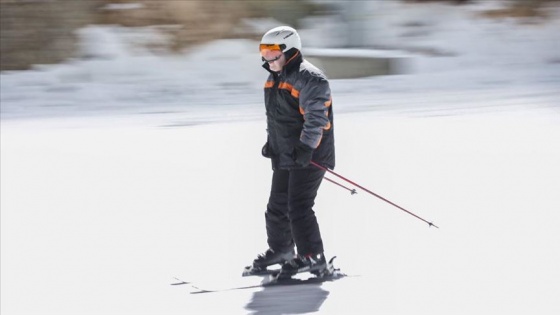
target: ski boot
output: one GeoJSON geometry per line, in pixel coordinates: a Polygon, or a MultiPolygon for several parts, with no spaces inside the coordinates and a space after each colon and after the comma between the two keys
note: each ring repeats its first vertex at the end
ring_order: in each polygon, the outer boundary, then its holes
{"type": "Polygon", "coordinates": [[[281,269],[274,270],[270,270],[266,267],[277,264],[282,264],[293,259],[295,255],[295,253],[293,249],[288,250],[283,252],[279,251],[274,251],[273,249],[269,249],[263,253],[258,255],[251,266],[247,266],[244,270],[242,275],[245,276],[274,274],[278,273],[281,269]]]}
{"type": "Polygon", "coordinates": [[[291,278],[293,275],[304,272],[309,272],[317,276],[317,277],[321,277],[328,274],[328,266],[327,262],[323,253],[318,254],[312,254],[303,256],[299,255],[298,256],[282,265],[282,269],[278,275],[278,279],[284,279],[291,278]]]}

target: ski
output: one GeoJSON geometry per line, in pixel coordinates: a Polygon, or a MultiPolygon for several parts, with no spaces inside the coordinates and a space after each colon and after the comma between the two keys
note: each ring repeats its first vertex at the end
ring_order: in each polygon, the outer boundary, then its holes
{"type": "Polygon", "coordinates": [[[327,266],[323,271],[317,272],[304,271],[288,277],[282,276],[279,269],[274,269],[254,270],[249,266],[244,269],[242,276],[248,284],[227,286],[225,287],[213,287],[196,284],[192,282],[184,281],[178,278],[173,278],[177,281],[171,285],[188,285],[192,289],[191,294],[195,294],[230,291],[264,287],[283,286],[309,284],[317,284],[325,282],[329,282],[337,280],[348,276],[333,266],[333,262],[336,256],[328,261],[327,266]],[[258,276],[263,278],[257,283],[250,283],[251,280],[244,277],[258,276]]]}
{"type": "Polygon", "coordinates": [[[247,285],[235,286],[224,288],[211,288],[198,285],[194,283],[184,282],[178,284],[188,284],[194,290],[189,293],[192,294],[196,294],[211,293],[240,290],[258,288],[299,285],[312,284],[317,284],[335,281],[347,276],[347,275],[337,270],[331,274],[320,277],[313,275],[307,278],[279,278],[269,275],[264,278],[260,283],[247,285]]]}
{"type": "Polygon", "coordinates": [[[266,276],[268,275],[275,276],[279,274],[281,270],[281,268],[271,269],[257,269],[252,266],[246,266],[243,271],[242,273],[242,277],[255,276],[266,276]]]}

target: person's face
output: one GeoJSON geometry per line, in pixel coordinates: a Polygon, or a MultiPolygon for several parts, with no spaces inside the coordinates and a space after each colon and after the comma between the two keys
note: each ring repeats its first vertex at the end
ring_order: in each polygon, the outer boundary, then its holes
{"type": "Polygon", "coordinates": [[[282,52],[281,50],[275,49],[271,47],[273,49],[263,48],[261,46],[261,51],[262,61],[267,62],[269,65],[271,71],[273,71],[278,72],[282,70],[286,62],[285,56],[282,52]]]}

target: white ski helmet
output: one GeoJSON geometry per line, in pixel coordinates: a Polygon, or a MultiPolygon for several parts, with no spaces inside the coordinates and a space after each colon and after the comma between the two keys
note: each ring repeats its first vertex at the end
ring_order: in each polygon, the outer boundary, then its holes
{"type": "Polygon", "coordinates": [[[264,45],[279,45],[280,50],[285,53],[286,52],[293,48],[301,51],[301,41],[299,36],[297,32],[294,28],[287,26],[279,26],[268,31],[264,34],[261,40],[261,51],[264,45]]]}

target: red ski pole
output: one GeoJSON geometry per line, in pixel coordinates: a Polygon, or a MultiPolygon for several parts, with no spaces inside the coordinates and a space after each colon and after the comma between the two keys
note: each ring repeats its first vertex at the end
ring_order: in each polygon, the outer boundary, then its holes
{"type": "Polygon", "coordinates": [[[357,194],[357,193],[356,189],[352,189],[345,186],[329,178],[325,177],[324,178],[324,179],[340,187],[349,191],[350,191],[351,195],[357,194]]]}
{"type": "Polygon", "coordinates": [[[357,187],[378,198],[403,211],[424,222],[427,223],[430,227],[433,226],[439,229],[439,227],[434,224],[433,223],[426,220],[406,209],[377,194],[358,184],[342,176],[327,168],[320,165],[313,161],[311,161],[311,164],[334,175],[351,184],[357,187]]]}

